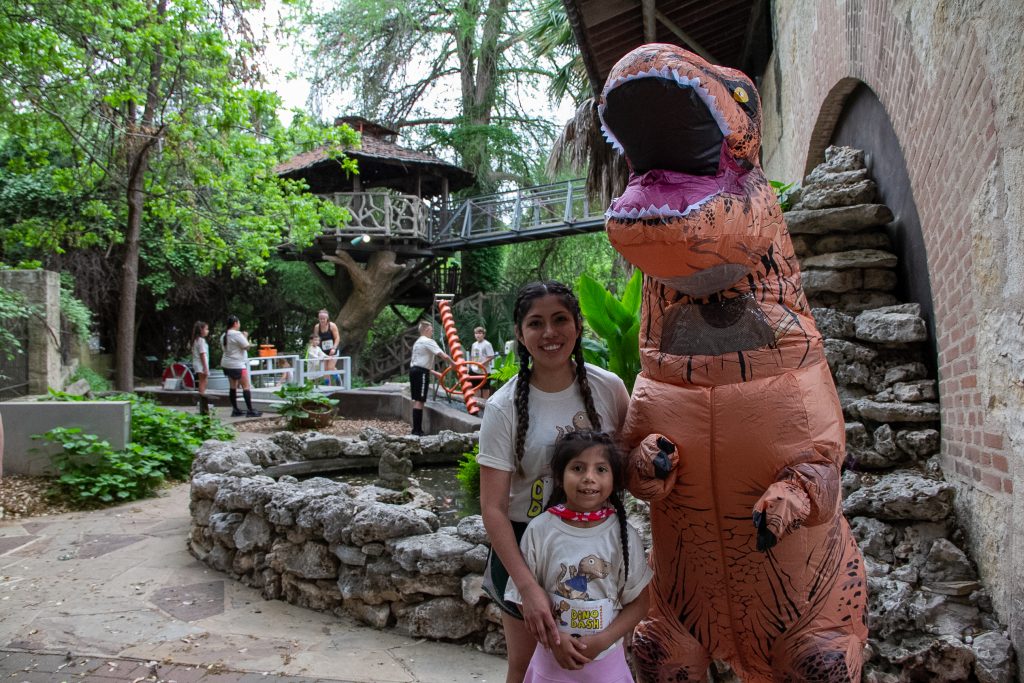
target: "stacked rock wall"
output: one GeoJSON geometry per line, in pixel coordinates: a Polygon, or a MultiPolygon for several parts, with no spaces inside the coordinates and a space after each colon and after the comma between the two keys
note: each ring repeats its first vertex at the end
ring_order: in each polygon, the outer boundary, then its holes
{"type": "Polygon", "coordinates": [[[242,443],[207,442],[198,450],[193,467],[189,548],[199,560],[261,591],[264,596],[323,611],[344,612],[375,628],[390,627],[414,637],[472,641],[495,653],[504,648],[498,609],[485,600],[480,585],[488,551],[486,534],[479,515],[462,519],[457,527],[442,527],[427,495],[368,486],[360,488],[318,477],[301,482],[291,475],[266,476],[266,468],[325,459],[380,457],[385,453],[399,460],[454,460],[472,448],[472,436],[446,432],[433,438],[393,437],[369,429],[358,439],[279,433],[267,439],[242,443]]]}
{"type": "Polygon", "coordinates": [[[897,260],[884,227],[893,217],[887,207],[873,204],[876,189],[859,152],[848,148],[828,148],[825,162],[807,175],[797,204],[786,216],[801,265],[805,289],[825,342],[826,353],[847,419],[847,470],[844,475],[844,509],[863,552],[869,576],[870,660],[865,669],[865,681],[1011,681],[1013,674],[1013,651],[972,562],[963,551],[964,543],[954,515],[954,486],[944,480],[939,461],[940,431],[937,385],[928,362],[927,332],[918,304],[898,302],[897,260]]]}

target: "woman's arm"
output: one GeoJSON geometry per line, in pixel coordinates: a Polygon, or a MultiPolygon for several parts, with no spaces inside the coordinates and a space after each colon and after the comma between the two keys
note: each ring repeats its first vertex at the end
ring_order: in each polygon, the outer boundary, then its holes
{"type": "Polygon", "coordinates": [[[481,509],[484,525],[490,539],[492,549],[497,553],[523,599],[522,612],[528,631],[545,647],[549,649],[560,642],[559,633],[552,615],[551,602],[547,592],[540,586],[523,558],[508,516],[508,505],[512,473],[485,466],[480,466],[480,489],[481,509]]]}
{"type": "Polygon", "coordinates": [[[340,343],[340,332],[338,327],[336,323],[330,321],[329,326],[332,335],[333,345],[329,355],[337,355],[340,343]]]}

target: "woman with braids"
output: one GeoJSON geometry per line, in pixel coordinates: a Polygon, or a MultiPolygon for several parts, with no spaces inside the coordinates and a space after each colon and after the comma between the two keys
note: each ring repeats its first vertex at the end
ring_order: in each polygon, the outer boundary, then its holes
{"type": "Polygon", "coordinates": [[[519,543],[529,521],[542,513],[552,490],[551,454],[555,440],[581,428],[615,433],[622,425],[629,396],[620,378],[602,369],[584,363],[581,344],[583,319],[577,298],[567,286],[556,281],[524,285],[517,297],[513,313],[520,372],[489,399],[482,424],[479,448],[481,510],[492,548],[484,578],[484,590],[502,610],[509,665],[507,682],[522,682],[537,643],[550,650],[561,643],[548,592],[539,584],[520,553],[519,543]],[[511,575],[522,601],[519,605],[505,602],[505,588],[511,575]]]}
{"type": "MultiPolygon", "coordinates": [[[[583,430],[568,433],[557,442],[551,462],[555,485],[546,512],[530,521],[521,542],[521,553],[536,579],[548,592],[562,639],[549,651],[537,645],[524,678],[527,683],[555,682],[634,683],[624,655],[623,638],[631,633],[648,609],[647,585],[653,574],[645,558],[639,534],[628,525],[622,501],[623,479],[623,456],[610,436],[602,432],[583,430]]],[[[505,601],[515,604],[523,602],[512,579],[506,588],[505,601]]]]}

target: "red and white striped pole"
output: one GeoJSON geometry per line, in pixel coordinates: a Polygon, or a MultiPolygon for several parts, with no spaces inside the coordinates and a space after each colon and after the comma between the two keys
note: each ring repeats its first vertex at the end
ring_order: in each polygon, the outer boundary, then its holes
{"type": "Polygon", "coordinates": [[[472,415],[479,413],[480,409],[475,396],[476,391],[470,379],[464,351],[458,336],[449,300],[438,298],[437,304],[442,326],[449,348],[450,355],[455,363],[456,373],[463,392],[463,397],[468,413],[472,415]]]}

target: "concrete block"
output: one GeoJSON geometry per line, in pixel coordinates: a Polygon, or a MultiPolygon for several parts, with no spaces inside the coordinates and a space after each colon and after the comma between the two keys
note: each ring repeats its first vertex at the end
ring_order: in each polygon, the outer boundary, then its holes
{"type": "Polygon", "coordinates": [[[0,476],[14,474],[33,475],[54,474],[53,458],[62,450],[54,444],[32,438],[32,435],[44,433],[56,427],[81,428],[84,432],[94,434],[108,441],[115,450],[123,449],[130,440],[130,404],[126,401],[87,401],[77,402],[35,401],[9,401],[0,403],[0,418],[3,422],[4,438],[4,447],[0,457],[0,476]]]}

